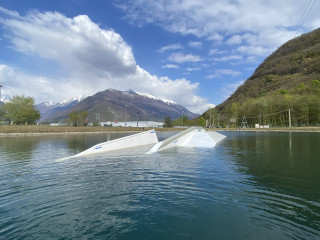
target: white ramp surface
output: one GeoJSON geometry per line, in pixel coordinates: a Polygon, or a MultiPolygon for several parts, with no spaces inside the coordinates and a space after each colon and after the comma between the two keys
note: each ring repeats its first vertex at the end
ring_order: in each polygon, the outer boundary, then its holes
{"type": "Polygon", "coordinates": [[[215,132],[210,132],[210,133],[204,129],[199,127],[192,127],[188,129],[165,140],[155,145],[147,154],[151,154],[155,152],[160,151],[174,147],[187,147],[208,148],[212,148],[220,141],[226,137],[226,136],[223,135],[215,132]]]}
{"type": "Polygon", "coordinates": [[[158,143],[158,139],[155,130],[151,130],[136,134],[132,135],[106,142],[101,143],[94,146],[74,156],[77,157],[84,156],[101,153],[111,151],[117,150],[134,147],[158,143]]]}

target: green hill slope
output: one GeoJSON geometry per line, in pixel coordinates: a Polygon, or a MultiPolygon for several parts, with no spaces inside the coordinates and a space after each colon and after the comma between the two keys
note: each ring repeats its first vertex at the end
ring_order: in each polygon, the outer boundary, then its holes
{"type": "Polygon", "coordinates": [[[255,70],[254,74],[229,97],[226,101],[203,114],[206,119],[210,119],[211,114],[211,122],[215,121],[215,125],[232,125],[239,126],[242,122],[243,116],[247,116],[246,120],[249,125],[254,125],[255,123],[268,124],[272,126],[284,126],[288,125],[289,116],[288,111],[290,108],[292,125],[320,125],[320,28],[289,41],[281,46],[273,53],[255,70]],[[230,118],[234,119],[230,124],[230,118]]]}

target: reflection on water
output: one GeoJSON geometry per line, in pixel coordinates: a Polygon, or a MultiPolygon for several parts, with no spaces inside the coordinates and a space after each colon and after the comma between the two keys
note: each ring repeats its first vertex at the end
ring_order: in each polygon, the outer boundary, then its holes
{"type": "Polygon", "coordinates": [[[32,154],[34,149],[36,148],[39,143],[40,139],[36,139],[28,137],[11,137],[9,138],[0,138],[0,150],[1,154],[6,155],[5,159],[11,160],[16,158],[17,160],[20,159],[28,159],[32,158],[32,154]]]}
{"type": "MultiPolygon", "coordinates": [[[[124,136],[124,134],[67,135],[46,137],[0,138],[0,236],[4,239],[178,239],[317,239],[320,234],[320,154],[318,147],[320,135],[311,133],[225,133],[228,137],[213,149],[197,149],[179,148],[148,155],[143,155],[151,146],[142,147],[93,156],[69,159],[61,162],[55,162],[56,159],[74,155],[98,143],[124,136]]],[[[168,137],[174,133],[159,133],[159,141],[168,137]]]]}
{"type": "Polygon", "coordinates": [[[314,237],[319,235],[320,225],[320,177],[319,173],[320,169],[320,152],[318,147],[320,135],[315,133],[308,134],[304,133],[288,133],[251,133],[239,134],[233,138],[229,138],[225,144],[229,143],[232,147],[232,154],[237,156],[233,158],[240,173],[246,176],[245,183],[254,188],[245,190],[246,196],[245,200],[250,208],[255,212],[253,218],[267,228],[280,228],[284,231],[288,231],[288,235],[294,239],[317,239],[314,237]],[[273,218],[270,222],[270,214],[273,218]],[[290,231],[294,232],[291,236],[290,231]]]}

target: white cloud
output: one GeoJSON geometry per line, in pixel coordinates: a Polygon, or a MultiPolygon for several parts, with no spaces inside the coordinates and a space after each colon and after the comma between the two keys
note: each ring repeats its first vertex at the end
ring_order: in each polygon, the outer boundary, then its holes
{"type": "Polygon", "coordinates": [[[233,36],[229,38],[226,42],[228,45],[233,45],[240,44],[242,43],[242,39],[240,35],[233,35],[233,36]]]}
{"type": "Polygon", "coordinates": [[[91,21],[87,16],[83,15],[77,16],[73,18],[67,18],[61,14],[49,12],[43,14],[38,12],[29,15],[23,19],[19,18],[4,19],[3,23],[12,33],[11,38],[12,48],[16,51],[46,59],[51,59],[59,62],[65,68],[69,68],[72,74],[77,76],[92,70],[97,76],[103,76],[105,72],[115,76],[134,73],[136,66],[131,47],[127,45],[120,35],[111,30],[106,30],[99,28],[99,26],[91,21]]]}
{"type": "Polygon", "coordinates": [[[89,93],[84,88],[79,93],[79,89],[74,87],[74,82],[66,79],[51,79],[47,77],[41,76],[35,76],[29,75],[14,69],[12,67],[5,65],[0,65],[0,76],[1,82],[3,86],[2,91],[3,95],[7,95],[11,96],[18,95],[32,96],[38,100],[52,99],[59,100],[66,98],[68,96],[75,96],[80,95],[80,93],[89,93]],[[65,93],[68,92],[68,95],[65,93]]]}
{"type": "Polygon", "coordinates": [[[172,53],[168,58],[169,61],[178,63],[193,62],[199,62],[203,60],[200,56],[191,54],[185,54],[181,52],[177,52],[179,53],[172,53]]]}
{"type": "Polygon", "coordinates": [[[18,12],[9,10],[4,8],[0,6],[0,12],[1,12],[12,17],[19,18],[20,18],[20,16],[18,12]]]}
{"type": "MultiPolygon", "coordinates": [[[[48,99],[58,101],[85,93],[89,95],[108,88],[123,90],[130,88],[140,92],[149,92],[159,97],[175,101],[196,112],[201,112],[208,104],[207,100],[196,95],[199,83],[192,83],[185,78],[172,80],[166,77],[159,77],[152,75],[136,64],[131,47],[125,42],[119,34],[112,30],[102,29],[85,15],[69,18],[57,12],[49,12],[43,13],[34,11],[25,16],[19,16],[17,13],[2,9],[1,12],[5,12],[6,16],[2,18],[0,24],[4,25],[6,30],[6,36],[11,43],[11,48],[18,52],[46,61],[55,61],[60,67],[57,71],[62,72],[63,78],[59,79],[48,76],[37,76],[37,69],[30,69],[29,72],[34,72],[34,76],[21,72],[16,68],[1,64],[0,75],[4,86],[3,91],[11,95],[22,94],[35,97],[37,101],[48,99]]],[[[199,56],[177,54],[173,59],[177,62],[192,61],[201,61],[199,56]]]]}
{"type": "Polygon", "coordinates": [[[214,61],[223,62],[231,61],[236,60],[241,60],[244,58],[240,55],[226,55],[228,56],[217,57],[213,59],[214,61]]]}
{"type": "Polygon", "coordinates": [[[190,41],[188,44],[188,46],[196,48],[201,48],[202,46],[202,42],[196,41],[190,41]]]}
{"type": "Polygon", "coordinates": [[[166,46],[165,46],[161,48],[158,50],[157,51],[161,53],[165,52],[166,51],[181,49],[184,47],[180,44],[171,44],[166,46]]]}
{"type": "Polygon", "coordinates": [[[205,77],[208,79],[219,78],[223,76],[224,75],[229,75],[233,77],[235,77],[241,75],[242,73],[238,71],[235,71],[231,69],[220,69],[213,72],[215,73],[207,76],[205,77]]]}
{"type": "Polygon", "coordinates": [[[226,52],[228,51],[223,51],[216,48],[215,49],[211,49],[209,52],[209,55],[222,54],[228,53],[226,52]]]}
{"type": "MultiPolygon", "coordinates": [[[[221,43],[226,39],[226,43],[231,44],[243,44],[255,47],[260,47],[272,51],[288,40],[300,19],[306,7],[308,2],[299,0],[285,0],[281,1],[275,0],[266,1],[262,0],[250,1],[242,0],[236,1],[214,0],[216,1],[200,0],[170,1],[164,0],[154,1],[144,0],[137,1],[123,1],[123,9],[126,13],[128,19],[133,23],[139,22],[140,26],[151,22],[173,33],[179,33],[183,35],[191,35],[221,43]]],[[[307,32],[319,26],[320,16],[316,9],[320,7],[318,0],[309,14],[307,19],[302,27],[302,32],[307,32]]]]}
{"type": "Polygon", "coordinates": [[[217,44],[221,44],[224,38],[222,35],[215,32],[214,33],[210,33],[206,38],[208,40],[210,40],[216,43],[217,44]]]}
{"type": "MultiPolygon", "coordinates": [[[[257,57],[255,56],[248,56],[245,61],[248,63],[258,63],[259,61],[257,57]]],[[[252,72],[252,67],[251,70],[252,72]]]]}
{"type": "Polygon", "coordinates": [[[271,49],[266,48],[259,46],[240,46],[235,50],[245,55],[263,56],[267,55],[271,50],[271,49]]]}
{"type": "Polygon", "coordinates": [[[201,70],[201,67],[190,67],[185,69],[188,71],[197,71],[201,70]]]}
{"type": "Polygon", "coordinates": [[[172,64],[167,64],[161,67],[164,68],[173,69],[177,69],[180,67],[178,65],[172,64]]]}
{"type": "Polygon", "coordinates": [[[225,84],[224,84],[222,88],[222,92],[221,90],[222,96],[221,94],[222,99],[221,100],[223,101],[230,97],[237,89],[238,87],[244,83],[244,82],[245,81],[241,80],[235,83],[225,84]]]}

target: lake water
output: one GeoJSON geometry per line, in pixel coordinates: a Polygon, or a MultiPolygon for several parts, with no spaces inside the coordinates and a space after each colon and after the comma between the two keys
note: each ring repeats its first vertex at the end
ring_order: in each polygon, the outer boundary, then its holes
{"type": "MultiPolygon", "coordinates": [[[[226,138],[213,149],[196,149],[186,148],[174,149],[150,155],[141,154],[149,148],[145,147],[106,154],[65,160],[60,162],[54,160],[73,155],[97,143],[124,136],[124,134],[64,135],[58,136],[0,137],[0,239],[169,239],[303,239],[320,239],[320,133],[283,133],[225,132],[226,138]]],[[[160,140],[173,133],[158,133],[160,140]]]]}

